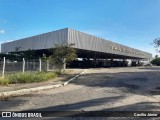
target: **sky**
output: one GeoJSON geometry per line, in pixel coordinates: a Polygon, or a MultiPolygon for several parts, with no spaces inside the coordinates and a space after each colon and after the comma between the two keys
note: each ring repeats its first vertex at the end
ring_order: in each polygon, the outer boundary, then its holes
{"type": "Polygon", "coordinates": [[[134,48],[148,52],[152,53],[154,57],[157,54],[153,45],[149,45],[151,44],[155,38],[160,37],[160,0],[0,0],[0,43],[2,43],[32,36],[64,28],[70,28],[74,29],[91,34],[95,36],[134,48]]]}

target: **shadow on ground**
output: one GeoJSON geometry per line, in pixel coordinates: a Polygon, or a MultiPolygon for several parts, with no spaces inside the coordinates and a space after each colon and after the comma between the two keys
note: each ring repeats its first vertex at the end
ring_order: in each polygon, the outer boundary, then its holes
{"type": "Polygon", "coordinates": [[[15,107],[17,107],[20,106],[21,104],[25,104],[28,100],[23,100],[24,99],[16,98],[15,100],[14,98],[8,98],[3,100],[0,100],[0,109],[1,111],[10,111],[10,110],[13,110],[13,112],[15,107]],[[14,99],[14,100],[13,99],[14,99]]]}
{"type": "Polygon", "coordinates": [[[104,104],[106,103],[119,101],[117,100],[124,98],[124,96],[116,96],[114,97],[110,97],[100,98],[94,99],[83,101],[77,103],[67,104],[55,106],[45,108],[39,109],[37,110],[40,111],[70,111],[74,110],[72,111],[79,109],[83,109],[89,107],[99,106],[104,104]]]}
{"type": "Polygon", "coordinates": [[[156,71],[159,70],[160,72],[160,67],[141,67],[143,68],[139,68],[137,69],[146,70],[156,71]]]}
{"type": "Polygon", "coordinates": [[[96,113],[94,109],[90,111],[92,112],[86,111],[85,112],[85,108],[96,106],[99,107],[99,105],[102,105],[108,102],[115,101],[117,100],[117,103],[119,99],[124,98],[121,96],[117,97],[103,98],[101,98],[89,100],[84,101],[70,104],[62,105],[53,106],[44,108],[28,110],[31,111],[36,111],[38,112],[49,111],[45,114],[43,114],[47,116],[58,117],[117,117],[121,116],[123,117],[125,113],[126,118],[127,116],[129,117],[133,116],[133,113],[129,113],[126,111],[150,111],[153,109],[160,109],[160,107],[159,105],[158,107],[156,102],[144,102],[132,104],[127,105],[123,106],[116,107],[106,108],[103,107],[103,109],[101,108],[98,109],[96,113]],[[119,110],[120,114],[118,115],[116,114],[119,110]],[[105,111],[111,113],[105,113],[105,111]]]}
{"type": "MultiPolygon", "coordinates": [[[[87,87],[92,87],[109,88],[113,88],[113,87],[125,93],[131,93],[143,95],[146,94],[150,94],[152,95],[153,93],[151,91],[156,89],[160,84],[160,79],[159,81],[160,76],[159,72],[146,71],[144,72],[128,72],[110,73],[92,73],[84,75],[80,77],[76,80],[72,81],[71,84],[89,86],[87,87]]],[[[159,92],[155,93],[154,94],[155,95],[159,95],[159,92]]]]}

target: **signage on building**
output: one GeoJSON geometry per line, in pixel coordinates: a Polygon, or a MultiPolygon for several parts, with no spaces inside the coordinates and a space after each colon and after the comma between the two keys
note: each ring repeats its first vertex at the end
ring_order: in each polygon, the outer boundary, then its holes
{"type": "Polygon", "coordinates": [[[136,55],[140,55],[145,56],[145,55],[139,52],[136,52],[128,50],[123,48],[119,48],[114,46],[111,46],[110,49],[116,51],[123,52],[136,55]]]}

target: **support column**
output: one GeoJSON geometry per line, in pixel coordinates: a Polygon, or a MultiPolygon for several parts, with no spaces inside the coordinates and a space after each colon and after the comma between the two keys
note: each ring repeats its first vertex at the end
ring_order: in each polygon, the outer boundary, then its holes
{"type": "Polygon", "coordinates": [[[111,67],[115,67],[113,65],[113,57],[111,60],[111,67]]]}
{"type": "Polygon", "coordinates": [[[126,62],[124,58],[123,61],[123,65],[121,66],[126,67],[126,62]]]}

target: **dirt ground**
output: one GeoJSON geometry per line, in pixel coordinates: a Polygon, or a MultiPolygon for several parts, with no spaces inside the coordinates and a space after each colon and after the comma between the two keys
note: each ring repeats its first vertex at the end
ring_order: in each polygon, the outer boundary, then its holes
{"type": "MultiPolygon", "coordinates": [[[[18,111],[30,110],[39,111],[97,111],[160,111],[160,67],[127,67],[123,68],[108,68],[92,69],[88,69],[86,73],[70,83],[68,86],[55,89],[45,90],[47,91],[41,91],[28,95],[12,98],[5,101],[0,101],[1,111],[11,111],[9,110],[18,111]]],[[[160,118],[146,118],[149,120],[151,119],[156,120],[160,119],[160,118]]],[[[126,120],[131,118],[123,118],[126,120]]],[[[110,119],[117,119],[115,118],[107,118],[110,119]]],[[[102,119],[104,118],[99,118],[102,119]]],[[[119,119],[121,118],[116,118],[119,119]]]]}

